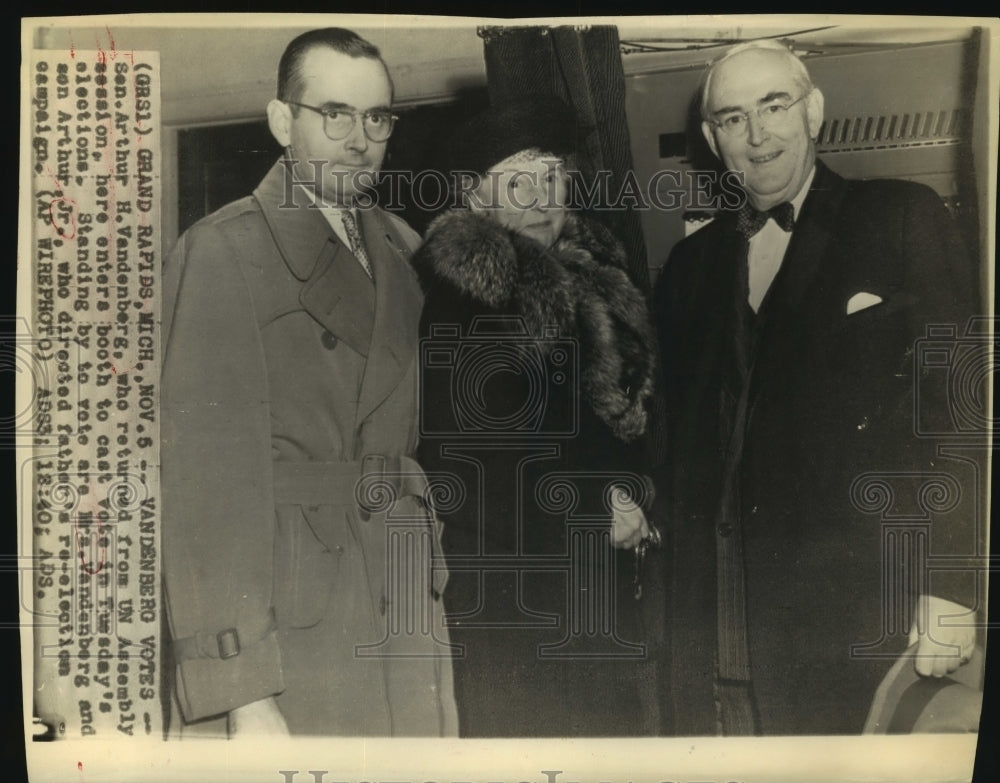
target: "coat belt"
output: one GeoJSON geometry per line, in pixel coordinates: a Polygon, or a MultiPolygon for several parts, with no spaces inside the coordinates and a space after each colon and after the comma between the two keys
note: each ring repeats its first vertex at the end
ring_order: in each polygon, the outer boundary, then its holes
{"type": "Polygon", "coordinates": [[[419,464],[410,457],[399,455],[367,454],[359,460],[347,462],[295,461],[278,461],[274,463],[274,500],[276,505],[350,505],[352,499],[361,509],[370,513],[388,512],[397,500],[411,495],[426,500],[427,479],[419,464]]]}
{"type": "MultiPolygon", "coordinates": [[[[408,456],[370,454],[351,462],[287,461],[274,462],[274,499],[276,505],[350,505],[350,498],[357,504],[363,517],[390,511],[395,502],[406,496],[417,497],[430,510],[427,478],[417,462],[408,456]]],[[[231,658],[239,655],[245,643],[233,627],[218,633],[200,633],[173,641],[174,656],[178,662],[196,658],[231,658]]],[[[441,526],[432,513],[433,526],[432,549],[434,561],[440,563],[443,557],[438,540],[441,526]]],[[[436,569],[432,592],[437,598],[443,591],[447,578],[445,569],[436,569]]],[[[273,630],[273,622],[268,631],[273,630]]]]}

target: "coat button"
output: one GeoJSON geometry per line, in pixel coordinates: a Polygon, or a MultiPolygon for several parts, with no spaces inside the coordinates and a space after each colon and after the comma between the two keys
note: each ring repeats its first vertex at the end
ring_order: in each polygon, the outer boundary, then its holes
{"type": "Polygon", "coordinates": [[[717,532],[720,537],[727,538],[731,536],[734,532],[734,528],[732,524],[727,523],[723,523],[717,526],[717,532]]]}
{"type": "Polygon", "coordinates": [[[333,350],[337,346],[338,340],[330,331],[327,330],[322,333],[321,342],[324,347],[329,350],[333,350]]]}
{"type": "Polygon", "coordinates": [[[371,517],[371,513],[366,509],[360,506],[357,513],[360,520],[364,522],[368,522],[371,517]]]}

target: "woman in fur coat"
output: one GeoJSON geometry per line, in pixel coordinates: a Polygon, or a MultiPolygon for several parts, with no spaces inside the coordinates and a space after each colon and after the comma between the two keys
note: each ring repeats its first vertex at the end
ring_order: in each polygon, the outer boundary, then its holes
{"type": "Polygon", "coordinates": [[[537,105],[488,110],[461,129],[451,147],[452,172],[461,172],[466,208],[449,211],[432,222],[414,262],[426,290],[421,346],[422,394],[421,462],[439,491],[435,510],[445,526],[444,549],[451,577],[444,595],[454,652],[455,686],[461,736],[617,736],[656,732],[650,654],[643,642],[636,550],[657,538],[642,509],[652,500],[646,470],[647,399],[652,391],[654,345],[645,298],[629,277],[623,248],[603,226],[567,209],[565,159],[571,151],[566,113],[537,105]]]}

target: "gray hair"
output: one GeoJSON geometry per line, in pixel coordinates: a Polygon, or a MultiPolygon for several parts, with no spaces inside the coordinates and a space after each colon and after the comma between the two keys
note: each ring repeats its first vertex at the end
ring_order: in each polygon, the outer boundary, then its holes
{"type": "Polygon", "coordinates": [[[710,63],[702,79],[700,110],[702,119],[707,121],[711,119],[708,104],[708,98],[714,73],[719,66],[733,57],[747,51],[761,51],[777,53],[784,56],[793,73],[793,77],[799,86],[805,91],[811,90],[813,86],[809,73],[804,63],[786,44],[774,39],[759,39],[744,42],[734,45],[710,63]]]}

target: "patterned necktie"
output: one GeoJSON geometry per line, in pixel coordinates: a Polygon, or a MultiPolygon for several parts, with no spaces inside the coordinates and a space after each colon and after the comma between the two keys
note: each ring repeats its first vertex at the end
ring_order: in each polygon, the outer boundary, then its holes
{"type": "Polygon", "coordinates": [[[351,211],[346,209],[341,211],[341,215],[344,227],[350,243],[351,250],[371,280],[373,280],[373,270],[360,232],[355,218],[351,211]]]}
{"type": "Polygon", "coordinates": [[[795,221],[794,208],[790,202],[783,202],[769,210],[760,212],[746,202],[738,211],[736,217],[736,229],[748,240],[761,230],[769,218],[773,218],[778,225],[786,232],[791,232],[795,221]]]}

